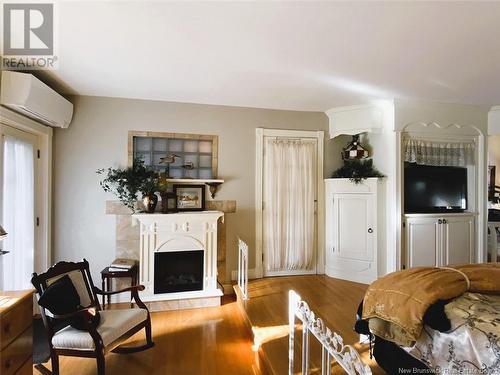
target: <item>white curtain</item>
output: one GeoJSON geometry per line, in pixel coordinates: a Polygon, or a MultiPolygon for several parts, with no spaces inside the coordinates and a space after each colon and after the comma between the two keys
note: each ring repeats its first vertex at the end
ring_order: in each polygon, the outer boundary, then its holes
{"type": "Polygon", "coordinates": [[[408,162],[413,162],[419,164],[437,166],[459,166],[463,167],[474,164],[475,145],[471,142],[438,142],[407,138],[403,141],[404,155],[404,160],[408,162]]]}
{"type": "Polygon", "coordinates": [[[264,244],[266,251],[268,271],[297,270],[311,269],[313,264],[314,236],[315,221],[314,208],[316,177],[316,142],[307,140],[291,140],[267,139],[264,167],[264,244]]]}
{"type": "Polygon", "coordinates": [[[33,145],[16,138],[5,135],[3,144],[4,148],[2,201],[3,213],[3,226],[8,234],[2,245],[3,249],[11,252],[1,257],[2,274],[0,278],[0,290],[15,290],[31,288],[30,279],[34,269],[34,172],[33,145]]]}

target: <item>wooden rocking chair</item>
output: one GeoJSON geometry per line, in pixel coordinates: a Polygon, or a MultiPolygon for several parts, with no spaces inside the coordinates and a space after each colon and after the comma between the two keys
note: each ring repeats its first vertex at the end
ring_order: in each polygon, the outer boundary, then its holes
{"type": "Polygon", "coordinates": [[[80,298],[80,305],[85,307],[78,311],[64,315],[55,315],[40,305],[41,316],[47,333],[51,356],[52,372],[42,365],[37,365],[37,369],[43,373],[48,374],[59,375],[59,355],[68,356],[96,358],[98,375],[105,375],[105,355],[109,352],[125,354],[143,351],[154,346],[152,339],[150,314],[146,306],[139,298],[138,291],[144,290],[144,286],[136,285],[117,291],[105,292],[94,286],[89,269],[89,264],[85,259],[81,262],[59,262],[44,273],[38,275],[34,273],[31,281],[37,292],[38,299],[50,285],[65,275],[69,276],[80,298]],[[132,292],[133,298],[138,308],[102,311],[97,296],[98,294],[107,296],[123,292],[132,292]],[[143,328],[145,328],[146,344],[138,347],[119,347],[121,343],[143,328]],[[81,316],[87,329],[85,331],[76,329],[68,325],[60,329],[61,321],[81,316]],[[91,324],[91,308],[99,312],[101,321],[97,327],[91,324]]]}

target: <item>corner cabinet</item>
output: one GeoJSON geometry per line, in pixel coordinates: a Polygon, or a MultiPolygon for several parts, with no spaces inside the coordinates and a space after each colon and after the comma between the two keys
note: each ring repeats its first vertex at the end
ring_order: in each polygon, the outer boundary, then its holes
{"type": "Polygon", "coordinates": [[[423,266],[443,266],[456,264],[471,263],[474,257],[474,246],[475,242],[474,225],[474,214],[464,213],[466,214],[449,214],[445,215],[433,214],[411,214],[405,215],[404,227],[406,254],[405,268],[423,266]]]}
{"type": "Polygon", "coordinates": [[[325,272],[328,276],[363,283],[372,283],[377,277],[377,202],[378,178],[367,178],[357,185],[348,179],[325,179],[325,187],[326,241],[325,272]]]}

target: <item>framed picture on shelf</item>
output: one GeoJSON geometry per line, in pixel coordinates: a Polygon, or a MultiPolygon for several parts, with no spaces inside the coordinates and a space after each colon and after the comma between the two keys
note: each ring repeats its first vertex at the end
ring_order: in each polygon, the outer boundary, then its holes
{"type": "Polygon", "coordinates": [[[179,184],[173,186],[173,190],[176,198],[176,209],[179,211],[203,211],[205,208],[205,185],[189,185],[179,184]]]}
{"type": "Polygon", "coordinates": [[[161,197],[162,213],[173,213],[177,212],[176,203],[176,197],[173,191],[172,192],[168,192],[160,194],[161,197]]]}

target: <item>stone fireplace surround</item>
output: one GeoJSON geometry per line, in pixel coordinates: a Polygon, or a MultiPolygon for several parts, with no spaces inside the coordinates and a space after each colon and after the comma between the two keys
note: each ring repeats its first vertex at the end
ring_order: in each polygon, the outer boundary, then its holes
{"type": "MultiPolygon", "coordinates": [[[[115,215],[116,219],[116,239],[115,256],[118,258],[128,258],[140,260],[140,225],[137,225],[137,220],[133,219],[132,212],[118,201],[106,201],[106,214],[115,215]]],[[[221,297],[217,297],[218,300],[207,298],[190,298],[174,299],[151,302],[146,302],[152,311],[167,310],[209,306],[214,305],[221,297]]],[[[225,222],[219,219],[217,227],[217,278],[220,284],[224,284],[226,280],[226,237],[225,222]]],[[[210,200],[206,202],[207,210],[214,210],[221,211],[225,214],[236,212],[236,201],[220,201],[210,200]]],[[[114,288],[119,288],[127,286],[127,279],[116,279],[117,284],[114,288]]],[[[173,214],[162,214],[158,213],[153,215],[167,216],[173,214]]]]}

